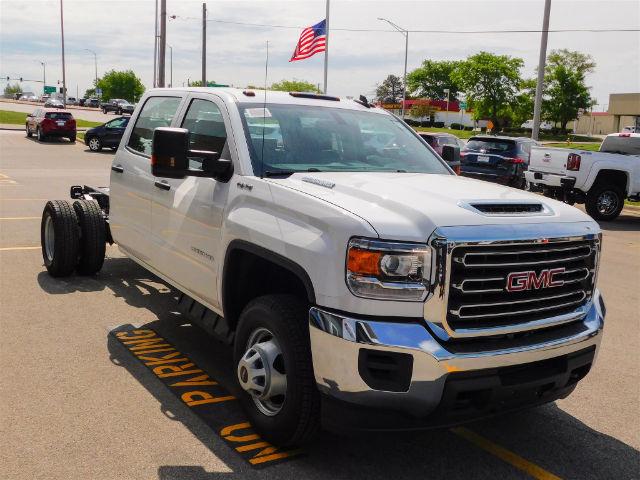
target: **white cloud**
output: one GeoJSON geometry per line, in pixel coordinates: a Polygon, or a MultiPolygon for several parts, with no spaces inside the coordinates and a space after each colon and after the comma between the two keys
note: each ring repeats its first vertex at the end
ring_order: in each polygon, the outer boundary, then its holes
{"type": "MultiPolygon", "coordinates": [[[[99,75],[109,69],[134,69],[147,87],[151,87],[153,66],[154,0],[65,0],[66,71],[69,91],[75,93],[77,84],[80,94],[91,84],[94,74],[93,57],[85,48],[97,51],[99,75]]],[[[331,26],[337,28],[388,29],[377,17],[386,17],[407,29],[431,30],[540,29],[543,0],[495,1],[391,1],[334,1],[331,6],[331,26]]],[[[322,83],[323,54],[301,62],[288,63],[299,34],[299,29],[250,27],[208,22],[208,76],[216,81],[243,86],[263,83],[265,42],[270,41],[270,82],[293,77],[322,83]]],[[[55,81],[61,78],[59,6],[58,0],[21,2],[3,0],[0,4],[0,75],[36,79],[42,78],[41,60],[47,61],[47,79],[55,81]]],[[[402,74],[405,40],[396,32],[349,32],[333,30],[330,39],[329,91],[344,96],[370,92],[389,73],[402,74]]],[[[640,90],[640,33],[551,33],[548,48],[569,48],[592,54],[598,69],[588,79],[600,104],[608,103],[608,93],[640,90]]],[[[480,50],[522,57],[525,61],[524,75],[533,76],[537,63],[540,34],[456,34],[412,33],[410,37],[409,69],[417,67],[424,58],[463,58],[480,50]]],[[[209,18],[252,23],[305,26],[324,18],[324,1],[208,1],[209,18]]],[[[179,17],[168,21],[168,41],[173,47],[173,76],[175,85],[200,77],[201,1],[167,0],[167,13],[179,17]]],[[[638,28],[640,21],[640,1],[565,1],[553,0],[550,28],[638,28]]],[[[31,84],[31,89],[38,92],[42,85],[31,84]]],[[[169,60],[167,56],[167,81],[169,77],[169,60]]]]}

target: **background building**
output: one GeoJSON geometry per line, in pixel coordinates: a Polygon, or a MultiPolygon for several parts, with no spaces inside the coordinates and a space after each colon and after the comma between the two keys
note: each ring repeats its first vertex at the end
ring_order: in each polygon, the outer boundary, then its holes
{"type": "Polygon", "coordinates": [[[640,93],[622,93],[618,94],[610,94],[609,99],[608,112],[587,112],[575,122],[575,131],[579,134],[606,134],[620,132],[625,126],[635,126],[637,132],[640,132],[640,93]]]}

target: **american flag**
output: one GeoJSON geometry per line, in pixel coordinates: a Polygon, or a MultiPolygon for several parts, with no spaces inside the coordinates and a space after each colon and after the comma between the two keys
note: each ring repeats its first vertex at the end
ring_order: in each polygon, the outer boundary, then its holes
{"type": "Polygon", "coordinates": [[[324,52],[326,48],[326,20],[322,20],[322,21],[310,27],[305,28],[301,34],[298,43],[292,56],[289,62],[306,59],[317,53],[324,52]]]}

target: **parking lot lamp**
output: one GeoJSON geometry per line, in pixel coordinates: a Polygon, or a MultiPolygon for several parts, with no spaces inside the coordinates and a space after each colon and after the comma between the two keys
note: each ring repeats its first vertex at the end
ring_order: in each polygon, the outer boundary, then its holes
{"type": "Polygon", "coordinates": [[[172,53],[173,49],[172,46],[167,44],[170,50],[170,82],[169,87],[173,87],[173,72],[172,53]]]}
{"type": "Polygon", "coordinates": [[[46,94],[46,62],[44,61],[40,61],[42,62],[38,62],[42,65],[43,69],[43,94],[46,94]]]}
{"type": "Polygon", "coordinates": [[[379,20],[389,23],[394,28],[405,36],[405,54],[404,65],[403,88],[403,95],[402,104],[401,115],[404,120],[405,117],[406,90],[407,70],[408,46],[408,41],[409,31],[400,27],[394,23],[389,20],[384,18],[378,17],[378,21],[379,20]]]}

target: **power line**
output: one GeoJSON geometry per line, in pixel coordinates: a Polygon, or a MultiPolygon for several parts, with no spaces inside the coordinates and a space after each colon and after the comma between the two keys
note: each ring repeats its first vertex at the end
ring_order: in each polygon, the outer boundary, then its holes
{"type": "MultiPolygon", "coordinates": [[[[510,30],[406,30],[411,33],[459,34],[498,34],[521,33],[540,33],[544,30],[538,29],[512,29],[510,30]]],[[[579,33],[640,32],[640,28],[609,28],[607,29],[589,28],[583,29],[549,29],[547,33],[579,33]]],[[[298,29],[307,28],[304,26],[253,23],[216,19],[209,19],[206,21],[217,23],[244,26],[270,28],[298,29]]],[[[388,29],[370,29],[338,28],[332,27],[332,31],[360,32],[393,33],[397,33],[396,30],[388,29]]],[[[201,20],[195,17],[186,17],[175,15],[169,17],[174,20],[201,20]]]]}

